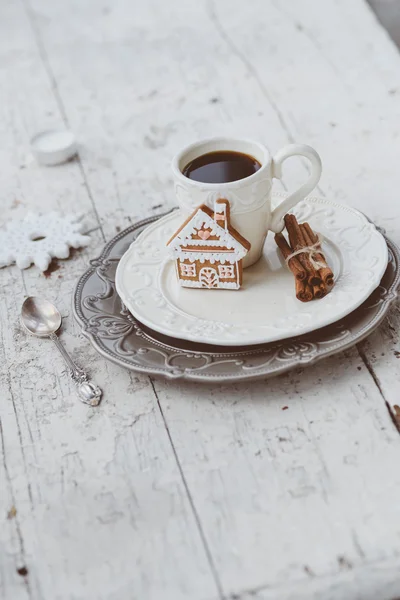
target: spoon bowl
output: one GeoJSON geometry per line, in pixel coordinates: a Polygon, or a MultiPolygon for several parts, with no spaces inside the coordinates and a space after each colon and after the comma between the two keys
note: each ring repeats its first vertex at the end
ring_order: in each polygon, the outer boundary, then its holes
{"type": "Polygon", "coordinates": [[[45,337],[55,333],[61,327],[61,315],[55,306],[48,301],[42,298],[33,296],[27,298],[22,305],[21,314],[22,323],[26,330],[33,335],[41,337],[45,337]]]}

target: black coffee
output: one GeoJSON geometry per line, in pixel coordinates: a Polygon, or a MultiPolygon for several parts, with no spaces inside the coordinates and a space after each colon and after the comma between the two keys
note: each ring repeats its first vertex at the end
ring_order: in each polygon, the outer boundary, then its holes
{"type": "Polygon", "coordinates": [[[205,183],[224,183],[239,180],[247,177],[253,174],[260,169],[261,165],[255,158],[249,155],[232,151],[215,151],[203,155],[195,159],[186,165],[182,172],[187,177],[192,180],[205,183]]]}

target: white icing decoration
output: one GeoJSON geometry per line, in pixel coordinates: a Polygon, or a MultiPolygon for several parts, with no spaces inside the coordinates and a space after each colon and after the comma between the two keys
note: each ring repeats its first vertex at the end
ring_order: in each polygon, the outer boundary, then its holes
{"type": "Polygon", "coordinates": [[[221,228],[223,226],[224,230],[228,230],[227,211],[227,205],[225,201],[217,200],[214,203],[214,219],[217,224],[220,224],[221,228]],[[217,214],[218,216],[222,215],[224,219],[217,219],[217,214]]]}
{"type": "Polygon", "coordinates": [[[234,278],[235,274],[233,265],[226,265],[228,266],[223,265],[219,265],[218,268],[219,276],[222,278],[234,278]]]}
{"type": "MultiPolygon", "coordinates": [[[[203,288],[203,287],[200,281],[194,280],[185,280],[179,279],[179,282],[182,287],[203,288]]],[[[240,285],[236,282],[223,282],[219,281],[218,286],[218,288],[210,288],[213,289],[239,289],[240,285]]]]}
{"type": "Polygon", "coordinates": [[[188,260],[191,262],[199,261],[202,263],[209,261],[214,264],[215,262],[219,262],[223,264],[226,262],[233,264],[238,261],[237,255],[233,252],[215,253],[217,252],[205,253],[193,251],[186,251],[176,250],[174,253],[173,258],[179,259],[182,261],[188,260]]]}
{"type": "MultiPolygon", "coordinates": [[[[177,258],[181,258],[181,247],[189,245],[202,245],[193,243],[201,240],[191,240],[192,236],[197,234],[198,230],[204,227],[211,230],[211,234],[219,238],[219,243],[224,247],[232,249],[234,254],[233,260],[237,261],[241,259],[246,255],[248,251],[230,232],[219,225],[205,212],[200,208],[189,222],[183,228],[175,238],[169,244],[169,250],[172,257],[177,258]]],[[[204,257],[203,262],[207,259],[204,257]]],[[[197,259],[194,256],[193,260],[197,259]]]]}
{"type": "Polygon", "coordinates": [[[223,243],[219,240],[210,240],[195,239],[191,240],[186,240],[180,245],[183,247],[189,246],[187,245],[193,246],[218,247],[223,248],[228,247],[226,248],[232,249],[232,246],[228,246],[227,244],[223,243]]]}
{"type": "Polygon", "coordinates": [[[181,263],[180,265],[181,275],[185,276],[194,277],[196,276],[196,266],[194,263],[190,264],[181,263]]]}

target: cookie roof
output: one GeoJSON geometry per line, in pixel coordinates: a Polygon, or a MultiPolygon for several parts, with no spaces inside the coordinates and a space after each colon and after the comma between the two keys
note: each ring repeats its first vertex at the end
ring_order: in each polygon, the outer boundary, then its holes
{"type": "Polygon", "coordinates": [[[213,258],[212,263],[216,260],[220,262],[232,262],[242,259],[247,253],[250,248],[250,243],[237,232],[229,223],[229,202],[220,200],[213,211],[205,205],[198,207],[177,232],[171,238],[167,243],[169,247],[171,255],[175,258],[188,259],[192,262],[200,258],[202,262],[213,258]],[[218,239],[197,239],[197,232],[203,229],[211,231],[211,237],[218,239]],[[226,216],[226,228],[218,224],[215,219],[215,213],[219,216],[223,211],[226,216]],[[190,250],[185,248],[189,246],[190,250]]]}

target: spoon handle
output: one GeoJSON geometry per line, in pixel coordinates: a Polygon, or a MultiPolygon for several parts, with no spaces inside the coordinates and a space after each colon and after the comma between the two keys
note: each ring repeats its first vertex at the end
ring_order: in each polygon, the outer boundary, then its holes
{"type": "Polygon", "coordinates": [[[69,368],[69,373],[77,388],[79,398],[84,403],[93,406],[97,406],[100,402],[102,394],[102,390],[92,382],[90,381],[86,372],[75,364],[55,333],[51,333],[48,337],[54,342],[69,368]]]}

